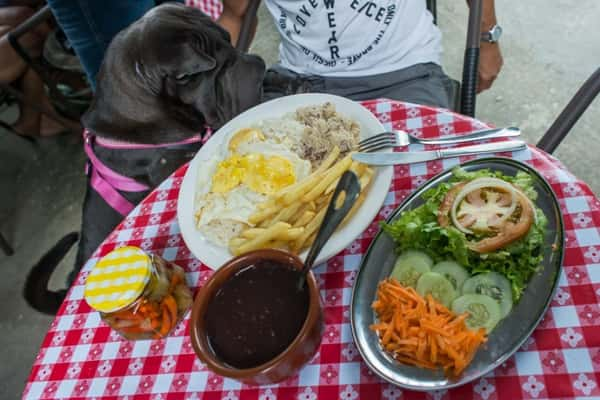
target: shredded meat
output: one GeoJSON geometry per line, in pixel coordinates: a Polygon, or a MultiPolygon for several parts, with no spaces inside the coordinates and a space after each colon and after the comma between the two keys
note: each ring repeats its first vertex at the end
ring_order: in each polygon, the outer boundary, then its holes
{"type": "Polygon", "coordinates": [[[296,119],[300,122],[306,125],[303,135],[301,145],[301,157],[309,160],[314,167],[318,166],[331,150],[334,146],[338,146],[343,156],[357,146],[360,134],[360,128],[357,122],[348,118],[343,117],[336,112],[335,106],[331,103],[327,102],[322,105],[311,106],[301,108],[296,111],[296,119]]]}

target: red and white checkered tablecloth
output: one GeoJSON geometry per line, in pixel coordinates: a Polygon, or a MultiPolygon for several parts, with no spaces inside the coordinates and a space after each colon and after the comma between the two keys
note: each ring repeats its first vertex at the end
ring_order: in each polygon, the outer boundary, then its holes
{"type": "Polygon", "coordinates": [[[219,17],[223,10],[223,6],[222,1],[218,0],[185,0],[185,4],[188,6],[200,9],[214,20],[215,20],[219,17]]]}
{"type": "MultiPolygon", "coordinates": [[[[140,204],[103,244],[85,267],[51,326],[34,364],[23,395],[24,399],[51,399],[60,398],[83,399],[260,399],[390,399],[466,399],[587,398],[600,396],[599,380],[600,362],[600,313],[598,302],[600,295],[600,204],[586,184],[574,177],[555,159],[538,150],[532,148],[510,155],[539,169],[551,184],[560,200],[566,231],[565,261],[559,288],[545,319],[518,353],[497,369],[478,381],[447,392],[419,393],[401,390],[376,378],[362,362],[352,341],[349,324],[349,304],[353,280],[362,255],[377,230],[377,221],[387,217],[404,198],[432,176],[468,158],[454,159],[397,167],[390,192],[377,218],[366,231],[341,253],[316,270],[321,288],[326,321],[325,335],[319,353],[296,377],[280,384],[267,387],[250,387],[212,374],[196,358],[187,334],[189,315],[169,338],[163,340],[128,342],[110,330],[86,304],[82,295],[86,274],[101,256],[121,245],[136,245],[174,261],[186,268],[188,281],[199,287],[213,272],[190,255],[181,238],[175,216],[177,194],[187,167],[182,167],[140,204]]],[[[403,129],[418,136],[429,137],[466,133],[482,127],[481,123],[445,111],[387,101],[364,102],[388,128],[403,129]]],[[[223,10],[219,0],[186,0],[187,5],[200,8],[215,20],[223,10]]]]}
{"type": "MultiPolygon", "coordinates": [[[[494,399],[567,398],[600,396],[600,253],[600,204],[587,185],[569,173],[559,161],[533,147],[509,155],[534,167],[548,180],[559,199],[565,222],[566,240],[564,263],[558,290],[545,317],[528,341],[513,357],[482,379],[447,392],[420,393],[402,390],[377,378],[361,360],[352,339],[349,321],[349,306],[353,281],[362,256],[378,229],[378,221],[387,217],[402,200],[432,176],[471,157],[395,167],[395,176],[388,196],[376,220],[348,248],[315,270],[321,290],[326,325],[321,347],[315,358],[294,377],[280,384],[266,387],[251,387],[213,374],[196,358],[188,334],[189,313],[171,336],[163,340],[127,341],[109,329],[83,299],[83,286],[87,274],[99,257],[120,246],[135,245],[173,261],[185,268],[188,281],[197,288],[201,286],[213,272],[192,256],[182,240],[176,218],[176,205],[179,189],[188,166],[183,166],[164,182],[128,216],[106,240],[87,264],[72,288],[43,342],[36,358],[23,395],[25,399],[50,399],[61,398],[84,399],[197,399],[260,400],[283,399],[313,400],[318,399],[494,399]]],[[[480,122],[442,110],[383,100],[363,102],[388,129],[402,129],[421,137],[433,137],[471,132],[486,125],[480,122]]]]}

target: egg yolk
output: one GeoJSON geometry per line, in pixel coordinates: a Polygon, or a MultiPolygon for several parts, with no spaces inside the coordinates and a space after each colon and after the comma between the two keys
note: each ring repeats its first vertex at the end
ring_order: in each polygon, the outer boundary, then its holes
{"type": "Polygon", "coordinates": [[[229,142],[228,149],[233,152],[237,152],[237,147],[242,143],[248,142],[254,139],[256,139],[260,141],[264,141],[265,137],[261,131],[257,129],[253,128],[243,128],[236,132],[230,140],[229,142]]]}
{"type": "Polygon", "coordinates": [[[234,155],[220,162],[212,179],[212,186],[211,190],[214,192],[223,193],[227,192],[241,184],[246,184],[249,188],[258,193],[267,194],[272,194],[292,184],[296,181],[295,171],[292,164],[288,159],[277,156],[265,156],[261,154],[248,154],[246,155],[234,155]]]}

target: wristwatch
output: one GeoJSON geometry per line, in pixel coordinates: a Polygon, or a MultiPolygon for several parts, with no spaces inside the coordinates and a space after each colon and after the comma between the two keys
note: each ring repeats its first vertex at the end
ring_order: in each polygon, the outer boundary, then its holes
{"type": "Polygon", "coordinates": [[[499,40],[502,34],[502,28],[497,24],[490,29],[490,30],[486,32],[482,32],[481,37],[481,41],[489,43],[497,43],[499,40]]]}

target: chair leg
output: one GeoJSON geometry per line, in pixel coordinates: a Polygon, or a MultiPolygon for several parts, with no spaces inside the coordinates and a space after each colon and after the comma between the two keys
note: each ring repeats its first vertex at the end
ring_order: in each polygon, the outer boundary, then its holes
{"type": "Polygon", "coordinates": [[[247,9],[242,19],[242,23],[236,47],[239,50],[243,52],[247,52],[250,46],[252,39],[252,26],[255,20],[261,0],[250,0],[248,4],[247,9]]]}
{"type": "Polygon", "coordinates": [[[539,141],[536,146],[548,153],[552,154],[557,147],[567,135],[575,124],[600,92],[600,68],[598,68],[586,81],[574,96],[552,125],[539,141]]]}
{"type": "Polygon", "coordinates": [[[2,234],[0,232],[0,248],[6,255],[10,256],[14,254],[14,251],[2,234]]]}
{"type": "MultiPolygon", "coordinates": [[[[44,105],[33,102],[25,98],[23,92],[9,84],[0,84],[0,88],[11,94],[13,96],[19,101],[23,103],[37,111],[43,114],[47,117],[62,125],[69,130],[69,127],[65,125],[63,121],[55,115],[52,110],[48,108],[44,105]]],[[[79,131],[74,131],[74,133],[79,133],[79,131]]]]}
{"type": "Polygon", "coordinates": [[[476,106],[476,93],[478,81],[478,74],[480,47],[481,31],[482,0],[471,0],[470,5],[467,35],[467,41],[463,65],[463,74],[461,88],[461,99],[460,104],[461,114],[474,117],[476,106]]]}
{"type": "Polygon", "coordinates": [[[433,17],[433,21],[437,26],[437,1],[435,0],[426,0],[427,8],[429,10],[433,17]]]}

